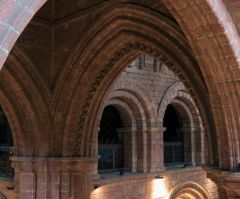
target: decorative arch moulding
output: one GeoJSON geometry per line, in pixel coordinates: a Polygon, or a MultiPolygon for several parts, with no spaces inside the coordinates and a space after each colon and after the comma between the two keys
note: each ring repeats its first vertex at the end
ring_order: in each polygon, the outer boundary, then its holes
{"type": "MultiPolygon", "coordinates": [[[[76,138],[73,156],[83,156],[82,153],[80,145],[85,136],[84,135],[84,127],[89,108],[91,104],[91,102],[98,88],[102,81],[117,62],[121,60],[121,59],[132,51],[137,50],[143,53],[145,53],[155,58],[160,60],[176,73],[176,70],[178,74],[181,74],[181,72],[177,70],[174,63],[169,59],[156,47],[154,47],[150,45],[136,41],[131,41],[126,43],[119,49],[118,49],[105,65],[98,75],[95,79],[94,83],[91,85],[87,95],[85,99],[84,104],[78,116],[78,128],[75,134],[76,138]]],[[[191,90],[189,85],[186,82],[186,88],[191,90]]]]}

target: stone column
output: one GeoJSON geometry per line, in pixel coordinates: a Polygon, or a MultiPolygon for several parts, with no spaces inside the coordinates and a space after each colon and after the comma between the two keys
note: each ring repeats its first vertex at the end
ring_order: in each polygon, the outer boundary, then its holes
{"type": "Polygon", "coordinates": [[[97,163],[98,157],[53,157],[49,158],[39,157],[38,158],[32,157],[13,157],[12,159],[15,170],[15,190],[15,198],[18,199],[83,199],[89,199],[92,188],[91,181],[93,177],[97,175],[97,163]]]}
{"type": "Polygon", "coordinates": [[[137,158],[136,149],[136,142],[133,138],[136,133],[136,129],[134,129],[131,127],[126,127],[122,128],[118,128],[117,131],[119,133],[122,138],[123,146],[123,163],[125,171],[137,172],[136,171],[137,158]]]}
{"type": "Polygon", "coordinates": [[[204,135],[206,134],[205,130],[202,128],[197,128],[197,130],[196,128],[194,132],[195,138],[194,136],[195,140],[195,159],[196,165],[202,165],[206,163],[205,157],[205,153],[204,152],[209,149],[206,149],[205,146],[207,147],[207,145],[205,145],[204,135]]]}
{"type": "Polygon", "coordinates": [[[220,169],[213,168],[207,167],[203,167],[207,174],[208,179],[209,178],[217,184],[218,190],[219,199],[239,199],[240,197],[240,172],[227,171],[223,171],[220,169]]]}
{"type": "Polygon", "coordinates": [[[188,165],[192,165],[195,166],[195,142],[194,133],[194,128],[190,129],[191,128],[181,128],[180,130],[182,134],[183,132],[183,136],[184,142],[183,140],[184,148],[184,163],[188,165]]]}
{"type": "Polygon", "coordinates": [[[151,135],[151,142],[148,144],[150,145],[149,149],[151,157],[150,170],[151,173],[157,172],[165,170],[164,161],[164,149],[163,132],[167,129],[164,127],[152,127],[151,130],[151,132],[149,132],[151,135]]]}

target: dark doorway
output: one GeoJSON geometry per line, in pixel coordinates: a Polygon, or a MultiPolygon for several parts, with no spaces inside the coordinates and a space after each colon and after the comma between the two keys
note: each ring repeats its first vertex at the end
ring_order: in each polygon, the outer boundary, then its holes
{"type": "Polygon", "coordinates": [[[165,113],[163,121],[163,125],[166,129],[164,132],[163,136],[164,140],[164,162],[166,166],[176,165],[181,164],[183,164],[184,160],[184,157],[183,134],[181,131],[181,119],[175,108],[171,104],[169,105],[168,105],[166,110],[165,113]]]}
{"type": "Polygon", "coordinates": [[[100,130],[98,134],[98,146],[99,144],[98,150],[100,157],[98,164],[99,172],[112,171],[120,170],[124,166],[123,163],[123,142],[117,131],[118,128],[122,127],[122,123],[118,110],[112,106],[108,106],[104,109],[100,123],[100,130]]]}

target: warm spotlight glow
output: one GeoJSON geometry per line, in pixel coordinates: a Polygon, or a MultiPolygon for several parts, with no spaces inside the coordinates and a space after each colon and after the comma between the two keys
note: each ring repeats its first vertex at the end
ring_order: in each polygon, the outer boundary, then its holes
{"type": "Polygon", "coordinates": [[[93,196],[97,197],[95,196],[99,196],[100,193],[101,195],[102,189],[103,188],[99,185],[94,185],[94,189],[91,194],[92,197],[91,198],[93,197],[94,198],[93,196]]]}
{"type": "Polygon", "coordinates": [[[168,197],[169,193],[167,188],[165,182],[164,178],[156,178],[158,179],[154,179],[153,182],[153,191],[152,189],[153,195],[153,199],[164,199],[168,197]]]}

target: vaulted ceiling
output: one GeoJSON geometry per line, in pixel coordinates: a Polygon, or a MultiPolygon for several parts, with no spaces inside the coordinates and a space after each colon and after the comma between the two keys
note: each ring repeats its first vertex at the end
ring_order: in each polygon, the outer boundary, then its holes
{"type": "Polygon", "coordinates": [[[123,3],[134,4],[152,9],[171,20],[173,23],[178,24],[168,10],[164,5],[162,1],[156,0],[89,0],[51,0],[46,3],[33,18],[18,40],[16,47],[17,46],[22,49],[36,67],[46,83],[50,88],[50,90],[53,89],[55,81],[58,77],[61,67],[65,62],[70,54],[73,47],[76,43],[77,38],[84,35],[89,26],[96,21],[101,14],[117,4],[126,5],[123,3]]]}

